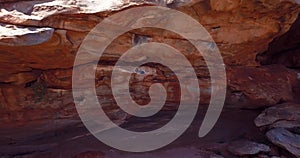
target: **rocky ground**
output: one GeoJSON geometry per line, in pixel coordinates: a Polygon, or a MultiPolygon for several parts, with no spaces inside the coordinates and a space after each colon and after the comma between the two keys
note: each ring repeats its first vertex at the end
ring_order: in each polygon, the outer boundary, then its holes
{"type": "MultiPolygon", "coordinates": [[[[117,157],[209,157],[228,157],[289,158],[300,157],[300,52],[300,8],[298,0],[187,0],[160,1],[154,0],[111,0],[107,1],[59,0],[1,0],[0,5],[0,132],[0,157],[19,157],[23,158],[36,157],[74,157],[78,158],[117,157]],[[125,128],[140,130],[150,129],[167,121],[177,108],[180,92],[176,77],[169,69],[161,65],[153,64],[144,65],[134,77],[131,86],[131,95],[138,104],[149,103],[148,90],[152,80],[163,82],[169,96],[160,116],[141,121],[133,119],[117,107],[112,95],[110,82],[113,66],[121,55],[131,47],[146,42],[161,42],[171,45],[185,55],[196,71],[201,91],[201,107],[190,129],[179,139],[167,147],[154,152],[139,154],[121,152],[106,146],[89,134],[79,119],[72,96],[72,68],[77,51],[88,32],[106,17],[130,8],[157,5],[172,8],[186,13],[202,24],[212,36],[220,51],[226,67],[227,79],[227,91],[225,105],[221,117],[212,132],[202,139],[196,137],[211,95],[211,81],[204,61],[195,48],[184,38],[166,30],[151,28],[144,28],[130,31],[115,39],[105,51],[96,69],[96,89],[98,97],[106,112],[114,122],[125,128]]],[[[89,63],[75,67],[81,71],[90,70],[89,63]]],[[[181,89],[190,89],[186,86],[181,89]]]]}

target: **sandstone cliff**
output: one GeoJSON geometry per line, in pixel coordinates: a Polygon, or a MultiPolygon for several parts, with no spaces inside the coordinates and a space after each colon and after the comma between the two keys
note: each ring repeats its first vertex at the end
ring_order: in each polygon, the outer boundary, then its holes
{"type": "MultiPolygon", "coordinates": [[[[300,88],[299,74],[300,58],[300,37],[299,33],[300,21],[300,6],[298,0],[183,0],[179,1],[147,0],[101,0],[97,1],[87,0],[37,0],[33,1],[1,0],[0,5],[0,126],[4,128],[7,124],[18,125],[33,124],[37,121],[62,121],[61,126],[79,120],[72,97],[72,69],[77,51],[88,32],[105,18],[117,12],[134,7],[158,5],[175,9],[186,13],[202,24],[212,36],[220,51],[226,66],[228,88],[225,109],[263,109],[278,104],[289,102],[299,102],[300,88]]],[[[185,39],[167,30],[151,28],[142,28],[144,29],[133,30],[117,38],[106,50],[96,72],[97,95],[103,100],[107,112],[117,124],[121,124],[128,116],[115,107],[110,85],[110,75],[114,64],[123,53],[137,43],[153,41],[166,43],[176,48],[186,56],[194,67],[201,87],[201,105],[207,105],[210,98],[210,79],[205,63],[194,47],[185,39]]],[[[166,77],[171,72],[163,66],[150,64],[143,67],[142,71],[149,75],[155,71],[158,75],[155,79],[166,82],[165,86],[168,93],[168,105],[163,110],[176,110],[176,104],[179,100],[179,88],[172,78],[166,77]]],[[[136,102],[143,104],[148,103],[147,93],[150,77],[143,80],[136,80],[133,89],[132,95],[136,102]]],[[[83,65],[77,68],[85,71],[90,67],[83,65]]],[[[270,131],[268,135],[273,143],[273,135],[275,131],[270,131]]],[[[296,153],[294,147],[291,153],[299,156],[299,145],[296,153]]]]}

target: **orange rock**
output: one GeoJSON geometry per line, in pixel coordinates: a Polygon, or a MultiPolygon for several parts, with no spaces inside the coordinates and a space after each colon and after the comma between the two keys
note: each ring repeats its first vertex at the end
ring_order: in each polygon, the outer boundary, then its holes
{"type": "MultiPolygon", "coordinates": [[[[274,38],[287,32],[299,13],[300,7],[291,1],[261,2],[253,1],[227,0],[221,1],[213,0],[209,2],[196,0],[188,1],[176,1],[159,3],[146,1],[96,1],[92,2],[80,0],[67,2],[56,0],[50,2],[24,1],[9,0],[0,3],[0,21],[1,25],[0,40],[0,82],[1,86],[0,103],[1,112],[13,119],[14,114],[18,113],[19,118],[27,117],[32,119],[60,117],[76,117],[76,113],[71,92],[71,85],[72,69],[77,50],[89,31],[106,17],[125,8],[141,5],[161,5],[177,9],[191,16],[200,22],[212,36],[220,50],[228,70],[228,93],[227,104],[240,108],[255,108],[268,106],[283,101],[293,100],[293,89],[297,80],[297,75],[293,72],[284,68],[272,67],[255,68],[261,64],[256,62],[257,54],[266,50],[269,44],[274,38]],[[35,111],[35,115],[30,115],[28,109],[35,111]],[[57,109],[62,110],[57,114],[57,109]]],[[[145,42],[163,42],[181,51],[195,68],[201,90],[201,100],[205,105],[209,102],[211,90],[210,86],[209,73],[205,67],[205,63],[197,51],[189,42],[178,35],[166,30],[150,28],[144,28],[137,30],[133,30],[117,38],[106,50],[96,71],[96,81],[91,80],[91,76],[78,76],[82,80],[89,80],[96,83],[97,93],[107,101],[112,98],[110,80],[110,76],[114,62],[129,49],[135,45],[145,42]]],[[[156,80],[163,82],[169,94],[168,102],[178,102],[179,88],[175,81],[176,77],[168,70],[158,66],[156,80]]],[[[151,76],[136,83],[131,87],[135,90],[132,94],[135,99],[143,104],[147,102],[148,89],[151,84],[151,76]]],[[[92,68],[87,64],[76,68],[85,71],[92,68]]],[[[191,93],[189,86],[181,88],[187,93],[191,93]]],[[[168,54],[160,53],[167,58],[173,58],[168,54]]],[[[115,108],[106,108],[112,113],[115,108]]],[[[213,48],[217,48],[212,43],[208,43],[213,48]]],[[[105,102],[109,105],[113,105],[113,102],[105,102]]],[[[98,45],[95,41],[92,45],[98,45]]]]}
{"type": "Polygon", "coordinates": [[[221,1],[217,0],[210,0],[211,7],[213,10],[220,11],[228,11],[232,10],[236,8],[240,5],[241,0],[225,0],[221,1]]]}

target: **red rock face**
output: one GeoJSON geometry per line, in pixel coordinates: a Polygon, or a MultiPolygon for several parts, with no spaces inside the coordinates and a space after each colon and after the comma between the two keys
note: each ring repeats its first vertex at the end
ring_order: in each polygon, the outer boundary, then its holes
{"type": "Polygon", "coordinates": [[[269,106],[274,105],[278,103],[292,101],[297,98],[296,94],[298,83],[299,83],[296,72],[292,70],[287,69],[281,66],[274,66],[258,67],[236,67],[228,69],[228,93],[230,97],[228,99],[228,104],[242,108],[257,108],[269,106]]]}
{"type": "MultiPolygon", "coordinates": [[[[2,92],[5,97],[3,103],[4,109],[23,109],[20,103],[34,93],[31,82],[42,81],[48,92],[50,87],[56,91],[69,91],[71,87],[71,70],[77,50],[87,33],[91,29],[106,16],[112,13],[111,4],[99,2],[104,7],[97,7],[91,3],[82,8],[81,1],[64,3],[57,1],[49,3],[38,3],[31,1],[18,1],[20,2],[1,3],[2,9],[0,16],[1,28],[5,30],[2,34],[0,42],[1,57],[0,74],[0,82],[4,84],[2,92]],[[9,90],[16,86],[21,88],[17,90],[9,90]]],[[[255,59],[257,53],[266,49],[269,42],[275,37],[286,32],[295,19],[299,10],[299,6],[287,1],[270,4],[264,1],[260,2],[232,0],[226,1],[192,2],[175,5],[175,3],[167,5],[177,6],[177,9],[186,13],[198,20],[211,34],[218,45],[228,69],[236,69],[231,66],[257,66],[255,59]],[[278,12],[277,7],[282,7],[278,12]]],[[[136,34],[146,36],[148,41],[164,42],[180,50],[190,61],[196,67],[206,66],[203,60],[198,56],[196,51],[188,42],[174,34],[163,30],[140,29],[126,34],[115,40],[107,50],[102,62],[113,63],[127,50],[132,47],[136,34]]],[[[292,91],[286,90],[282,91],[283,95],[278,95],[277,88],[270,89],[265,88],[256,93],[250,92],[244,80],[238,85],[243,88],[237,88],[237,83],[229,89],[233,91],[243,91],[242,94],[252,102],[245,101],[246,106],[260,107],[273,104],[277,102],[292,99],[292,91]]],[[[229,71],[229,85],[245,78],[249,79],[249,75],[254,75],[255,68],[243,69],[244,74],[230,75],[234,71],[241,71],[239,69],[229,71]]],[[[289,86],[270,79],[272,87],[278,87],[278,91],[289,86]]],[[[199,71],[197,76],[202,80],[210,75],[199,71]]],[[[209,91],[209,81],[199,83],[209,91]]],[[[290,72],[291,87],[295,81],[294,73],[290,72]]],[[[125,7],[125,3],[116,4],[117,11],[125,7]]],[[[273,73],[268,75],[276,77],[275,67],[273,73]]],[[[143,5],[149,2],[139,2],[138,5],[143,5]]],[[[105,76],[109,77],[109,73],[105,71],[105,76]]],[[[290,79],[283,79],[283,83],[290,79]]],[[[107,87],[108,82],[102,85],[107,87]]],[[[132,2],[127,5],[134,5],[132,2]]],[[[98,77],[103,77],[99,73],[98,77]]],[[[252,81],[255,86],[256,81],[252,81]]],[[[249,83],[249,87],[254,86],[249,83]]],[[[101,82],[98,86],[105,83],[101,82]]]]}
{"type": "MultiPolygon", "coordinates": [[[[78,119],[72,94],[72,69],[77,51],[88,32],[106,17],[115,13],[131,7],[154,5],[159,5],[172,8],[186,13],[202,24],[212,36],[220,51],[226,66],[227,80],[227,90],[225,108],[242,109],[260,109],[281,103],[299,100],[300,89],[299,74],[295,69],[299,68],[299,16],[300,8],[296,1],[290,0],[271,1],[263,0],[203,0],[159,1],[146,0],[140,1],[120,1],[116,0],[104,1],[85,1],[81,0],[71,1],[26,1],[6,0],[0,2],[0,120],[3,127],[7,123],[16,122],[23,124],[39,120],[78,119]]],[[[155,28],[143,28],[128,32],[115,39],[106,50],[96,69],[96,86],[97,94],[105,109],[115,123],[120,124],[129,116],[115,106],[111,89],[111,72],[116,61],[129,49],[138,44],[149,42],[160,42],[165,43],[179,50],[189,61],[194,67],[201,90],[201,105],[208,105],[211,94],[211,82],[205,62],[194,47],[182,37],[169,31],[155,28]]],[[[149,64],[140,68],[141,73],[133,74],[130,83],[131,96],[139,105],[146,105],[150,100],[148,92],[154,81],[162,83],[168,93],[167,104],[162,110],[176,110],[180,97],[180,90],[192,95],[189,84],[185,87],[180,87],[174,74],[170,69],[158,64],[149,64]]],[[[75,67],[81,71],[91,70],[90,64],[75,67]]],[[[182,99],[191,99],[187,97],[182,99]]]]}
{"type": "Polygon", "coordinates": [[[300,14],[299,14],[297,19],[293,25],[292,25],[290,30],[283,35],[279,37],[274,39],[270,44],[268,50],[258,55],[257,60],[261,62],[263,65],[274,64],[279,64],[284,65],[291,68],[299,68],[300,64],[300,59],[299,55],[300,49],[300,33],[299,29],[300,25],[300,14]]]}
{"type": "MultiPolygon", "coordinates": [[[[132,3],[126,3],[115,4],[117,9],[112,9],[109,3],[99,2],[103,8],[87,3],[85,8],[81,4],[86,3],[82,1],[64,3],[57,1],[49,3],[38,3],[31,1],[20,1],[16,2],[0,3],[3,9],[0,14],[1,29],[3,30],[0,41],[1,60],[0,67],[1,97],[2,120],[28,120],[53,118],[58,109],[63,109],[55,117],[77,116],[71,94],[71,84],[72,68],[76,53],[82,41],[89,31],[104,18],[109,15],[115,10],[120,10],[126,6],[136,5],[132,3]],[[37,112],[34,116],[28,115],[27,107],[37,112]],[[11,115],[6,115],[9,111],[11,115]],[[17,112],[18,117],[14,117],[17,112]]],[[[274,38],[286,32],[294,21],[300,9],[297,5],[287,1],[274,3],[232,0],[224,1],[205,1],[182,3],[162,4],[174,7],[188,14],[200,22],[209,32],[218,45],[227,67],[228,85],[227,103],[229,107],[244,108],[258,108],[272,105],[279,102],[290,101],[294,99],[294,88],[297,83],[297,74],[293,71],[278,67],[254,68],[259,64],[255,62],[256,54],[266,50],[269,42],[274,38]],[[277,10],[278,6],[283,9],[277,10]]],[[[140,29],[134,30],[119,37],[107,48],[106,52],[102,58],[96,74],[96,83],[99,92],[104,98],[112,96],[110,89],[110,76],[113,64],[126,51],[138,42],[162,42],[170,45],[182,52],[189,60],[196,70],[201,90],[201,104],[209,103],[211,93],[209,74],[203,59],[192,45],[181,37],[166,30],[154,29],[140,29]]],[[[172,80],[164,84],[169,96],[167,102],[178,102],[180,96],[178,83],[174,82],[177,77],[166,77],[167,73],[172,74],[161,67],[149,67],[157,72],[155,79],[161,82],[172,80]]],[[[138,80],[133,86],[132,94],[138,103],[143,104],[147,103],[148,89],[154,77],[143,80],[138,80]]],[[[141,1],[137,5],[144,5],[150,3],[141,1]]],[[[90,67],[79,67],[83,72],[90,67]]],[[[181,87],[188,91],[189,87],[181,87]]]]}

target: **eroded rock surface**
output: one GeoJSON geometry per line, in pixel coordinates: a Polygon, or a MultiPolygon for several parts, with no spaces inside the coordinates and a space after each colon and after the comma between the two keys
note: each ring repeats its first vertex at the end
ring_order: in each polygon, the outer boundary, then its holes
{"type": "Polygon", "coordinates": [[[3,24],[4,23],[0,24],[1,33],[0,40],[1,45],[16,46],[26,46],[35,45],[43,43],[47,41],[51,38],[54,31],[55,30],[51,28],[47,28],[27,27],[16,27],[15,25],[11,25],[3,24]]]}
{"type": "MultiPolygon", "coordinates": [[[[255,108],[275,104],[281,101],[288,101],[293,100],[293,87],[296,81],[293,72],[279,68],[262,68],[257,70],[247,66],[257,66],[255,59],[257,53],[266,50],[269,42],[276,37],[286,32],[294,21],[300,9],[293,1],[276,1],[276,3],[269,3],[265,1],[241,1],[237,0],[215,1],[121,1],[117,0],[111,1],[9,1],[1,3],[0,21],[2,28],[0,49],[1,53],[0,76],[2,99],[2,111],[19,111],[28,106],[35,107],[41,111],[50,109],[54,110],[58,107],[73,107],[70,91],[71,85],[71,72],[76,53],[83,39],[92,28],[106,17],[129,6],[158,5],[165,6],[180,10],[196,19],[206,28],[218,45],[228,69],[230,96],[228,103],[236,107],[255,108]],[[32,99],[38,97],[38,101],[42,100],[43,108],[35,103],[36,99],[32,99]],[[40,87],[44,93],[34,94],[40,91],[35,88],[40,87]],[[47,98],[51,101],[43,101],[47,98]],[[59,102],[57,98],[62,98],[59,102]]],[[[107,49],[103,57],[103,63],[110,66],[128,49],[141,42],[162,42],[170,45],[182,52],[197,70],[197,75],[201,81],[200,85],[204,88],[202,99],[205,104],[209,102],[210,87],[209,74],[205,68],[205,63],[188,41],[166,30],[152,29],[139,29],[125,34],[116,39],[107,49]]],[[[101,78],[97,86],[109,88],[109,71],[103,71],[97,76],[101,78]]],[[[172,102],[179,98],[170,92],[177,92],[173,88],[169,88],[172,102]]],[[[149,84],[135,87],[144,92],[149,84]]],[[[172,87],[177,86],[172,83],[168,85],[172,87]]]]}
{"type": "Polygon", "coordinates": [[[228,147],[228,150],[234,154],[238,156],[255,155],[261,153],[267,153],[271,151],[269,146],[265,145],[266,144],[261,144],[247,140],[236,140],[238,141],[231,142],[228,147]]]}
{"type": "Polygon", "coordinates": [[[261,63],[265,65],[270,64],[281,64],[291,68],[299,68],[300,66],[300,37],[300,33],[299,29],[300,25],[300,13],[296,21],[291,27],[291,29],[282,36],[279,37],[273,40],[270,44],[268,50],[258,55],[257,60],[261,62],[261,63]]]}
{"type": "Polygon", "coordinates": [[[299,104],[291,103],[283,103],[285,104],[280,104],[269,108],[262,112],[255,120],[255,122],[256,126],[261,127],[263,126],[276,127],[288,128],[290,124],[295,123],[300,123],[300,108],[299,104]]]}
{"type": "MultiPolygon", "coordinates": [[[[298,97],[296,92],[299,87],[299,72],[277,65],[263,66],[259,64],[281,64],[290,68],[298,68],[298,41],[293,41],[298,34],[299,17],[294,25],[300,10],[299,0],[277,0],[273,1],[263,0],[164,0],[103,0],[99,1],[87,0],[41,0],[33,1],[1,0],[0,5],[0,118],[2,127],[12,122],[14,126],[29,124],[35,121],[48,120],[61,121],[62,119],[70,121],[79,120],[75,107],[71,91],[72,85],[72,68],[77,51],[89,31],[105,18],[113,14],[132,7],[155,5],[176,9],[189,15],[202,24],[211,35],[220,50],[226,66],[228,89],[225,107],[249,109],[256,109],[268,107],[279,103],[293,101],[298,97]]],[[[143,28],[128,32],[114,40],[106,50],[96,70],[96,89],[99,100],[110,117],[116,124],[121,124],[127,119],[128,115],[116,107],[111,91],[110,76],[114,64],[128,49],[146,42],[160,42],[165,43],[179,50],[188,59],[195,69],[201,90],[201,104],[208,104],[210,100],[211,88],[211,82],[205,62],[194,47],[182,37],[169,31],[155,28],[143,28]]],[[[132,77],[131,86],[131,94],[135,101],[140,104],[149,103],[148,90],[153,80],[164,85],[168,94],[166,110],[176,110],[176,102],[180,101],[178,84],[174,75],[170,70],[160,65],[147,65],[138,69],[132,77]]],[[[296,105],[284,104],[266,110],[263,114],[256,119],[256,126],[266,126],[270,129],[284,128],[290,132],[299,127],[298,109],[296,105]],[[279,114],[271,117],[271,113],[279,114]]],[[[275,140],[274,130],[268,134],[272,142],[297,156],[299,148],[294,146],[296,142],[290,142],[294,138],[298,139],[298,135],[276,130],[276,136],[284,136],[285,142],[275,140]]],[[[91,68],[88,63],[75,68],[85,71],[91,68]]],[[[187,83],[187,87],[181,87],[185,92],[190,93],[192,88],[187,83]]],[[[212,43],[208,43],[213,50],[217,47],[212,43]]],[[[41,153],[46,149],[47,145],[41,147],[41,153]]],[[[73,98],[83,102],[85,98],[73,98]]],[[[42,132],[48,132],[49,128],[44,128],[42,132]]],[[[189,100],[189,96],[183,99],[189,100]]],[[[251,147],[256,146],[250,143],[251,147]]]]}
{"type": "Polygon", "coordinates": [[[256,108],[269,106],[274,105],[281,102],[285,102],[292,101],[297,98],[296,93],[296,88],[299,82],[295,71],[287,69],[281,66],[270,66],[266,67],[240,67],[228,68],[228,94],[230,94],[227,100],[229,105],[236,105],[243,108],[256,108]]]}
{"type": "Polygon", "coordinates": [[[266,134],[267,138],[273,143],[278,146],[288,151],[297,157],[299,157],[300,149],[300,135],[299,131],[300,125],[300,108],[299,104],[291,103],[284,103],[286,104],[281,104],[271,107],[267,109],[255,119],[255,124],[259,127],[264,127],[268,130],[266,134]]]}
{"type": "Polygon", "coordinates": [[[276,128],[267,132],[267,134],[266,134],[269,140],[273,143],[285,149],[297,157],[300,157],[300,137],[299,133],[297,134],[291,132],[283,128],[276,128]]]}

